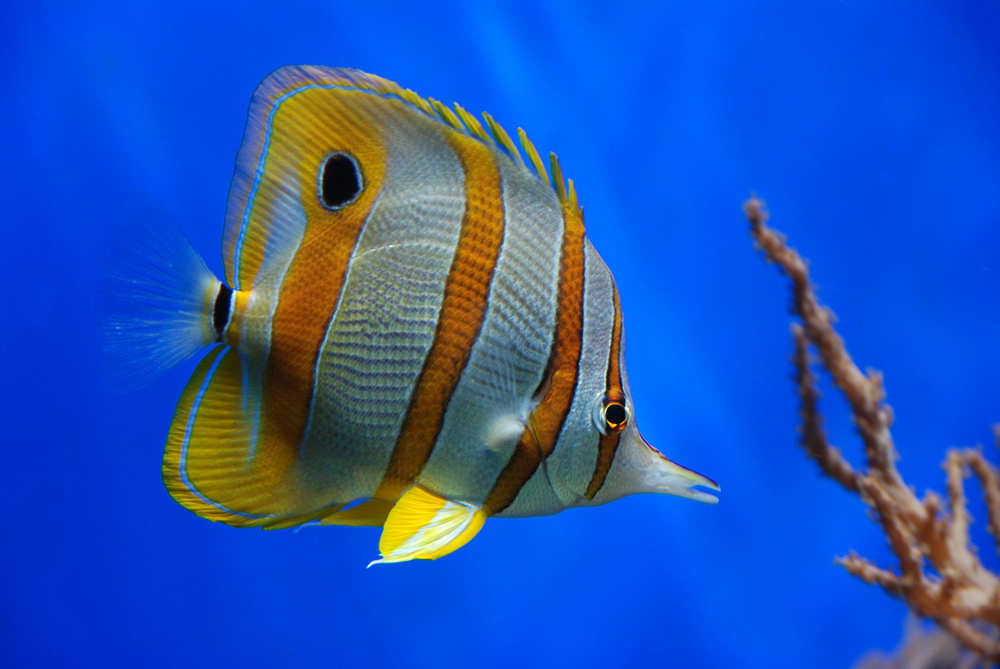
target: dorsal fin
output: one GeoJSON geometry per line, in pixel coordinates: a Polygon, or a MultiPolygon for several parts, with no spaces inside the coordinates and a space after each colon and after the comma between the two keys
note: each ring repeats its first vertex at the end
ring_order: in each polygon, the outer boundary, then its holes
{"type": "MultiPolygon", "coordinates": [[[[550,178],[539,153],[523,129],[519,127],[518,131],[521,147],[528,159],[527,164],[509,135],[490,114],[483,112],[489,133],[478,120],[458,104],[454,102],[454,111],[443,103],[433,98],[424,98],[410,89],[403,89],[393,82],[356,70],[342,69],[343,78],[358,88],[370,90],[380,95],[398,98],[418,110],[454,129],[469,135],[488,145],[501,149],[521,168],[532,173],[541,181],[551,185],[560,203],[578,212],[580,208],[575,189],[571,181],[567,184],[555,153],[549,154],[552,174],[550,178]]],[[[327,68],[308,68],[315,71],[327,68]]]]}
{"type": "Polygon", "coordinates": [[[343,79],[358,88],[370,90],[375,93],[398,98],[448,126],[504,151],[519,167],[535,174],[540,181],[551,185],[560,203],[577,212],[581,209],[571,179],[567,185],[555,154],[550,153],[551,179],[540,155],[524,130],[519,127],[518,134],[521,146],[529,162],[525,162],[510,136],[490,114],[482,112],[490,132],[486,131],[476,118],[455,102],[453,111],[441,102],[430,97],[424,98],[410,89],[404,89],[394,82],[358,70],[311,67],[302,69],[342,72],[343,79]]]}
{"type": "Polygon", "coordinates": [[[549,181],[549,176],[536,149],[523,129],[519,127],[518,132],[521,143],[531,163],[538,178],[544,181],[549,181]]]}
{"type": "Polygon", "coordinates": [[[565,182],[555,157],[551,156],[552,174],[551,181],[539,154],[522,129],[517,130],[527,162],[506,131],[488,113],[483,113],[485,127],[457,103],[453,109],[434,99],[426,98],[391,81],[353,69],[310,66],[288,66],[275,71],[263,80],[252,96],[242,144],[238,154],[227,207],[223,246],[227,283],[238,290],[251,283],[265,263],[277,263],[295,246],[301,233],[299,218],[268,220],[269,229],[265,237],[255,231],[253,207],[264,172],[262,164],[271,140],[271,122],[278,107],[297,92],[315,88],[361,91],[380,97],[397,100],[453,130],[460,132],[507,155],[516,165],[552,188],[561,205],[583,218],[572,184],[565,182]],[[252,258],[245,268],[241,262],[245,248],[252,249],[252,258]]]}
{"type": "Polygon", "coordinates": [[[488,134],[476,118],[469,113],[457,103],[455,103],[455,108],[459,117],[466,126],[468,130],[485,143],[492,143],[492,140],[488,134]]]}
{"type": "Polygon", "coordinates": [[[534,175],[542,182],[550,184],[554,191],[560,204],[583,215],[571,179],[567,185],[555,153],[550,153],[550,164],[552,173],[550,177],[537,150],[523,129],[519,127],[518,131],[521,147],[530,162],[526,163],[520,152],[508,134],[492,116],[483,111],[483,116],[489,129],[489,134],[478,120],[458,104],[454,102],[454,112],[441,102],[432,98],[423,99],[407,88],[402,99],[450,127],[467,134],[488,145],[495,146],[507,154],[516,165],[534,175]]]}

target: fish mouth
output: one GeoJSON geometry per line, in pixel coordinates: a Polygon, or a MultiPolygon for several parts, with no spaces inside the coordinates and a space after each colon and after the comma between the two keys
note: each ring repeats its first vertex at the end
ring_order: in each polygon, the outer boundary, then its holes
{"type": "Polygon", "coordinates": [[[677,496],[708,504],[716,504],[719,500],[717,496],[699,489],[703,488],[717,492],[721,492],[721,487],[713,480],[695,471],[682,466],[668,459],[657,449],[643,440],[647,447],[656,455],[658,460],[657,465],[646,477],[646,484],[653,491],[677,496]]]}

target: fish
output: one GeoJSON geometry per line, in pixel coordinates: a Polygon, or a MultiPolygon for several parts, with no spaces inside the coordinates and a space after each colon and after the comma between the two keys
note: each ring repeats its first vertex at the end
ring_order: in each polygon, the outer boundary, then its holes
{"type": "Polygon", "coordinates": [[[253,92],[226,206],[222,246],[224,281],[217,278],[170,217],[146,201],[126,201],[108,233],[98,291],[98,347],[105,384],[120,391],[141,387],[192,355],[203,354],[181,394],[168,431],[162,467],[164,486],[178,503],[203,518],[235,526],[280,529],[306,525],[381,526],[378,563],[438,559],[471,541],[488,518],[541,516],[606,503],[634,493],[662,493],[715,504],[717,483],[670,460],[643,439],[637,428],[624,360],[625,336],[619,293],[611,273],[587,237],[575,182],[565,179],[554,152],[547,168],[523,129],[518,129],[519,144],[486,112],[481,121],[457,104],[452,107],[356,69],[288,65],[268,75],[253,92]]]}

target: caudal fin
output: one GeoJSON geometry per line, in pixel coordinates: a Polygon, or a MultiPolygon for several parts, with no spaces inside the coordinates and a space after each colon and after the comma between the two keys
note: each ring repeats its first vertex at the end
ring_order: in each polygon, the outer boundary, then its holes
{"type": "Polygon", "coordinates": [[[101,374],[106,387],[123,392],[141,387],[217,339],[212,320],[213,306],[221,284],[178,228],[161,209],[150,203],[130,198],[121,207],[105,243],[98,285],[97,312],[97,338],[101,374]]]}

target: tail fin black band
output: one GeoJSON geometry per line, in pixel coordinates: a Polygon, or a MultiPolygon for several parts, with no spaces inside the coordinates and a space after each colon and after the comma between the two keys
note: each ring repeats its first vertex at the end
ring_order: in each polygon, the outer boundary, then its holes
{"type": "Polygon", "coordinates": [[[218,341],[222,342],[222,337],[226,327],[228,324],[231,311],[231,300],[233,292],[225,283],[220,282],[219,290],[213,308],[213,327],[218,336],[218,341]]]}

